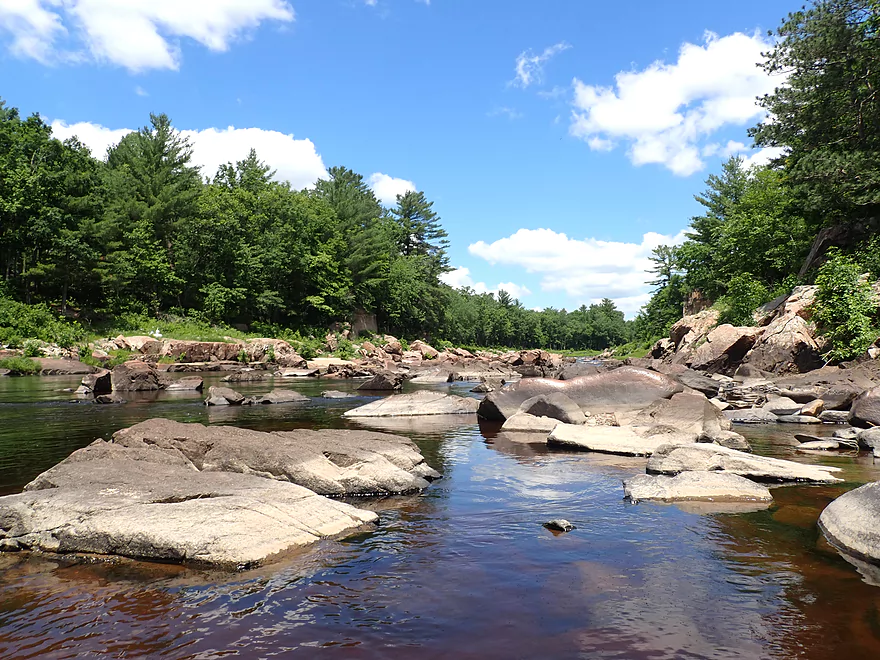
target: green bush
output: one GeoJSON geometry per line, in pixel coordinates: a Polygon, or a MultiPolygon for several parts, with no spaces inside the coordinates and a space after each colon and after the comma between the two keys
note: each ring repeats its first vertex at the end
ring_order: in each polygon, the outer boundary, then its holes
{"type": "Polygon", "coordinates": [[[753,325],[753,315],[757,308],[771,299],[769,291],[765,285],[749,273],[743,273],[733,277],[728,284],[727,292],[719,301],[720,314],[719,319],[720,324],[727,323],[737,326],[753,325]]]}
{"type": "Polygon", "coordinates": [[[815,319],[822,333],[830,343],[830,349],[824,356],[827,361],[838,361],[851,359],[865,352],[878,335],[871,325],[877,310],[872,299],[872,293],[869,285],[860,279],[862,268],[855,260],[834,250],[820,269],[816,279],[817,291],[814,305],[815,319]]]}
{"type": "Polygon", "coordinates": [[[43,354],[41,342],[34,340],[30,340],[25,341],[23,349],[25,357],[30,358],[41,357],[43,354]]]}
{"type": "Polygon", "coordinates": [[[353,344],[349,339],[337,335],[337,345],[336,356],[341,359],[349,360],[355,357],[355,353],[353,344]]]}
{"type": "Polygon", "coordinates": [[[7,369],[14,374],[19,375],[37,374],[41,369],[40,365],[36,362],[26,357],[19,356],[0,359],[0,369],[7,369]]]}
{"type": "Polygon", "coordinates": [[[77,323],[68,322],[60,318],[45,304],[31,305],[20,303],[8,298],[0,298],[0,339],[9,344],[11,339],[17,338],[36,339],[51,343],[55,343],[64,348],[70,348],[85,338],[85,330],[77,323]]]}

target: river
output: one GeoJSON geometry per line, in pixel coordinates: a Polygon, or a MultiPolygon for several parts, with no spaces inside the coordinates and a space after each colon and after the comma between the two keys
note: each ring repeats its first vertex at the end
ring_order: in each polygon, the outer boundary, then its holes
{"type": "MultiPolygon", "coordinates": [[[[312,658],[617,658],[629,660],[668,658],[803,658],[832,660],[880,657],[880,587],[872,586],[822,538],[815,525],[820,511],[835,497],[859,484],[880,479],[880,468],[869,455],[799,456],[792,450],[794,427],[738,428],[761,454],[841,466],[847,483],[836,487],[792,486],[773,489],[775,505],[761,511],[708,512],[695,506],[624,502],[621,479],[645,470],[643,459],[559,452],[507,441],[496,425],[439,425],[425,420],[398,429],[417,443],[431,465],[446,475],[422,495],[353,502],[380,512],[378,529],[345,540],[320,542],[279,563],[237,574],[123,560],[90,563],[16,554],[0,555],[0,658],[312,658]],[[555,535],[540,523],[561,516],[578,526],[571,534],[555,535]]],[[[130,395],[128,404],[105,406],[71,402],[62,389],[78,385],[78,378],[0,378],[0,494],[16,493],[33,477],[96,438],[151,417],[270,430],[304,427],[366,428],[341,418],[341,412],[368,399],[316,400],[311,404],[206,409],[197,393],[130,395]]],[[[322,389],[352,390],[354,383],[310,380],[285,385],[317,398],[322,389]]],[[[266,384],[237,388],[244,392],[267,391],[266,384]]]]}

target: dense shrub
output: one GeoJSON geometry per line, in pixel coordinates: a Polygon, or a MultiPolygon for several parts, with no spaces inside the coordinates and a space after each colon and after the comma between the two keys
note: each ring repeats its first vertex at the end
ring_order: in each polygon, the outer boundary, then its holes
{"type": "Polygon", "coordinates": [[[861,279],[861,266],[852,258],[834,251],[827,261],[820,267],[816,282],[818,288],[814,306],[815,318],[820,330],[830,343],[830,349],[824,357],[830,361],[851,359],[865,352],[877,336],[872,324],[876,311],[870,286],[861,279]]]}

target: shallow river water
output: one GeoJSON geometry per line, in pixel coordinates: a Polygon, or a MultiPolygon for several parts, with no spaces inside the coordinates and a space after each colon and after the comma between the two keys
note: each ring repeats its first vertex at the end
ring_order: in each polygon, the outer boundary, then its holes
{"type": "MultiPolygon", "coordinates": [[[[623,500],[622,478],[644,471],[644,459],[565,453],[510,441],[493,426],[439,424],[427,420],[386,429],[410,436],[444,477],[420,496],[354,501],[381,513],[377,530],[340,541],[324,541],[278,563],[237,575],[132,561],[86,564],[28,555],[0,555],[0,658],[277,658],[300,657],[391,658],[788,658],[843,659],[880,658],[880,587],[871,585],[821,537],[815,522],[827,502],[859,484],[880,479],[880,468],[869,455],[805,456],[794,453],[793,427],[739,428],[762,454],[841,466],[847,483],[833,487],[792,486],[773,489],[775,505],[765,510],[719,512],[687,505],[630,504],[623,500]],[[541,526],[542,521],[564,516],[578,528],[558,537],[541,526]]],[[[369,399],[315,400],[312,404],[206,409],[197,393],[168,393],[132,398],[128,404],[111,406],[72,403],[61,389],[78,385],[77,378],[0,378],[0,495],[18,492],[28,481],[81,446],[149,417],[277,430],[307,427],[366,428],[340,418],[342,412],[369,399]]],[[[314,397],[323,389],[352,389],[354,384],[324,380],[282,384],[314,397]]],[[[245,392],[268,391],[268,385],[239,388],[245,392]]]]}

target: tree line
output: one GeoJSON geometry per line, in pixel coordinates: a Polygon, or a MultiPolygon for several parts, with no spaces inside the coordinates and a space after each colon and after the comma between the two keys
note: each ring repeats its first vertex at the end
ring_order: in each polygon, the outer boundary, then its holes
{"type": "Polygon", "coordinates": [[[310,189],[296,190],[274,178],[274,172],[252,151],[244,160],[226,163],[208,178],[192,162],[192,144],[175,130],[166,114],[151,115],[149,125],[122,138],[99,159],[75,138],[60,142],[38,114],[26,118],[0,102],[0,298],[20,303],[48,306],[84,324],[111,325],[119,317],[152,318],[169,315],[222,325],[246,325],[266,334],[291,329],[307,331],[350,319],[355,309],[375,313],[381,330],[409,337],[425,337],[469,345],[600,349],[625,340],[627,328],[622,315],[610,300],[569,313],[564,310],[529,311],[504,291],[495,295],[448,287],[439,279],[449,268],[447,235],[424,192],[405,192],[390,209],[383,207],[361,175],[343,167],[334,167],[310,189]]]}

